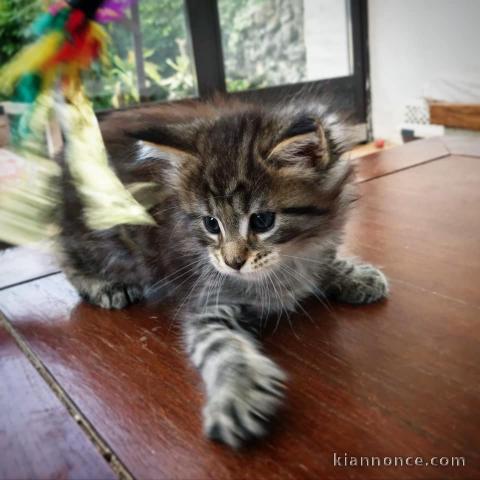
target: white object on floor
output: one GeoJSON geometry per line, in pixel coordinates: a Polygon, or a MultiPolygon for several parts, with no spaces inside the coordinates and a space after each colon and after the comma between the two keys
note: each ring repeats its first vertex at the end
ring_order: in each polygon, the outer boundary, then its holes
{"type": "Polygon", "coordinates": [[[412,123],[402,123],[399,128],[399,131],[405,130],[412,131],[414,137],[419,138],[426,138],[439,136],[443,136],[445,133],[445,127],[442,125],[428,125],[412,123]]]}

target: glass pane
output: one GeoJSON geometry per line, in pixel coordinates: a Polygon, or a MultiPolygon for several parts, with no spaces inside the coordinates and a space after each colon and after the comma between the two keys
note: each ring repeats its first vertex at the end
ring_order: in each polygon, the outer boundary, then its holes
{"type": "Polygon", "coordinates": [[[228,91],[234,91],[346,76],[352,74],[349,4],[348,0],[218,0],[227,86],[228,91]]]}
{"type": "Polygon", "coordinates": [[[118,108],[145,101],[168,100],[197,96],[196,78],[188,41],[183,0],[139,0],[137,8],[133,6],[127,13],[126,17],[122,22],[107,24],[107,30],[111,37],[111,43],[109,49],[109,64],[94,71],[89,77],[87,89],[97,108],[118,108]]]}

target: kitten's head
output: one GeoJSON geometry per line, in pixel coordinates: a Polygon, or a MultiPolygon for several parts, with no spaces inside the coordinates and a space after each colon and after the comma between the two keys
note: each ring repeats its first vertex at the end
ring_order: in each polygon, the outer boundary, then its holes
{"type": "Polygon", "coordinates": [[[179,200],[179,205],[187,230],[183,234],[196,240],[197,247],[207,255],[213,265],[219,272],[248,281],[262,278],[266,272],[287,268],[291,256],[308,257],[314,248],[317,255],[331,250],[339,241],[347,207],[354,197],[352,167],[341,155],[343,147],[338,128],[318,109],[301,106],[278,107],[273,109],[246,105],[214,109],[207,115],[189,120],[184,118],[163,126],[151,126],[137,134],[140,161],[153,162],[161,166],[162,181],[167,181],[179,200]]]}

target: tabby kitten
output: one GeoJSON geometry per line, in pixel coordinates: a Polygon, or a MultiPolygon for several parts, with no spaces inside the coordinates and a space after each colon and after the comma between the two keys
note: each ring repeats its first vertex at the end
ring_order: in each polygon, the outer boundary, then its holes
{"type": "Polygon", "coordinates": [[[113,114],[101,125],[111,164],[124,184],[155,182],[148,196],[149,211],[157,223],[154,227],[125,225],[102,231],[90,231],[82,218],[80,203],[67,169],[63,172],[64,207],[61,238],[64,271],[84,299],[100,307],[118,309],[140,300],[152,290],[173,298],[180,307],[186,350],[204,380],[206,395],[203,417],[205,434],[235,447],[247,440],[264,435],[268,423],[279,408],[284,392],[285,374],[262,351],[251,329],[265,317],[294,310],[305,297],[315,294],[357,304],[373,302],[387,296],[387,281],[375,267],[336,256],[347,210],[355,196],[352,165],[341,155],[346,147],[341,126],[319,106],[298,102],[271,107],[239,102],[215,101],[210,103],[192,102],[113,114]]]}

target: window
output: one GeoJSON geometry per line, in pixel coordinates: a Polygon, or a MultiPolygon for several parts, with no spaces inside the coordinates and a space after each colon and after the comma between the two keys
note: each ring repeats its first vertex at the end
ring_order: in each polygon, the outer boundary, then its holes
{"type": "Polygon", "coordinates": [[[350,22],[348,4],[345,0],[219,0],[218,5],[219,9],[227,91],[236,91],[347,76],[352,74],[350,35],[350,22]]]}
{"type": "Polygon", "coordinates": [[[108,63],[104,67],[99,66],[93,71],[87,82],[88,91],[97,109],[121,108],[144,102],[171,100],[197,96],[196,78],[189,44],[183,0],[140,0],[133,3],[123,21],[116,23],[110,23],[106,27],[111,39],[108,51],[108,63]]]}
{"type": "Polygon", "coordinates": [[[366,0],[140,0],[123,23],[109,26],[112,41],[111,66],[102,72],[95,72],[90,81],[90,92],[94,92],[96,108],[118,108],[145,102],[208,96],[217,91],[248,97],[257,97],[268,100],[295,94],[304,89],[319,95],[326,93],[327,97],[352,113],[357,123],[366,124],[368,115],[368,77],[366,0]]]}

